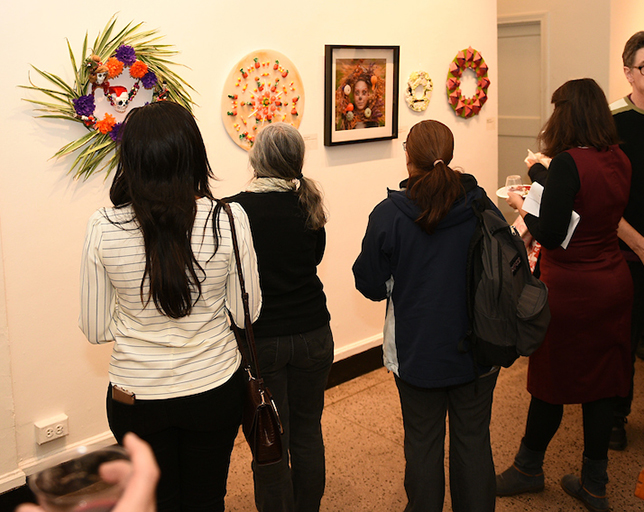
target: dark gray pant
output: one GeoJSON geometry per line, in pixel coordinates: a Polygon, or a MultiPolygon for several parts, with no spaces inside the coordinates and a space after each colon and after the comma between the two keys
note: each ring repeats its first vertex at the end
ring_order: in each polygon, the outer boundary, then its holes
{"type": "Polygon", "coordinates": [[[445,492],[444,447],[446,428],[446,415],[449,414],[449,463],[452,510],[456,512],[490,512],[494,510],[496,495],[495,472],[490,442],[489,428],[493,394],[499,372],[495,372],[474,382],[456,386],[429,389],[413,386],[396,377],[401,403],[405,434],[404,447],[406,461],[405,486],[408,502],[405,512],[442,512],[445,492]]]}
{"type": "Polygon", "coordinates": [[[329,324],[309,332],[271,338],[256,338],[256,343],[261,374],[275,401],[284,427],[283,444],[283,458],[280,463],[264,466],[253,465],[255,488],[255,498],[257,509],[261,512],[315,512],[319,510],[325,486],[325,453],[320,422],[324,405],[324,393],[334,354],[333,339],[329,324]]]}

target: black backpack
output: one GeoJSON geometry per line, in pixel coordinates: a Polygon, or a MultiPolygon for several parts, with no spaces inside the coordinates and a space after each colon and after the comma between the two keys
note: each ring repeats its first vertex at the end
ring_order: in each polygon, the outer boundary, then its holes
{"type": "Polygon", "coordinates": [[[465,349],[465,343],[461,343],[461,350],[472,350],[475,362],[480,365],[509,367],[519,356],[529,356],[539,347],[545,336],[550,320],[547,286],[531,274],[525,244],[519,234],[492,209],[490,200],[485,194],[482,198],[474,200],[472,207],[478,220],[469,248],[467,264],[467,290],[469,329],[465,340],[469,346],[465,349]]]}

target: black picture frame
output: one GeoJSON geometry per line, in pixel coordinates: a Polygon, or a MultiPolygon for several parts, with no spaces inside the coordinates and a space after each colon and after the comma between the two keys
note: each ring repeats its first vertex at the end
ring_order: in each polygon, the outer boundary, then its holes
{"type": "Polygon", "coordinates": [[[398,135],[399,63],[400,46],[373,46],[325,45],[325,109],[324,146],[331,146],[396,139],[398,135]]]}

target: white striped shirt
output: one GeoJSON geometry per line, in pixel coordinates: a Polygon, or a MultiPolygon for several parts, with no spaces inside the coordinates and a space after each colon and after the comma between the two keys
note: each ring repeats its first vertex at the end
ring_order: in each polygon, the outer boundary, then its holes
{"type": "MultiPolygon", "coordinates": [[[[103,208],[94,213],[88,223],[81,267],[81,308],[79,326],[91,343],[115,342],[110,364],[109,375],[112,383],[136,394],[138,399],[162,399],[192,395],[210,390],[226,382],[240,365],[241,357],[233,334],[227,321],[226,308],[230,310],[237,325],[243,326],[243,308],[228,217],[222,209],[219,215],[220,240],[217,251],[213,257],[214,241],[212,226],[213,203],[207,197],[197,200],[197,212],[192,234],[192,249],[197,260],[205,272],[205,279],[196,268],[201,281],[201,295],[188,316],[174,319],[159,313],[152,300],[145,307],[141,300],[140,286],[145,266],[145,253],[143,237],[130,208],[103,208]]],[[[248,294],[252,321],[259,316],[261,301],[257,263],[247,215],[240,205],[233,203],[231,207],[235,221],[244,278],[248,294]]],[[[142,296],[147,300],[149,282],[147,277],[142,296]]]]}

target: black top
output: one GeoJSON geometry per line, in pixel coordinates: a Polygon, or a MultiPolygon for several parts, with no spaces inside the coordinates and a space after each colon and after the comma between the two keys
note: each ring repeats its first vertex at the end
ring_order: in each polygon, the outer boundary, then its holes
{"type": "MultiPolygon", "coordinates": [[[[581,186],[578,171],[574,159],[569,153],[563,152],[553,158],[547,172],[545,187],[541,203],[540,214],[538,218],[530,214],[525,214],[525,223],[533,237],[548,249],[555,249],[565,240],[573,208],[575,197],[581,186]]],[[[529,175],[535,181],[543,183],[543,173],[544,167],[540,164],[535,164],[530,168],[529,175]]]]}
{"type": "Polygon", "coordinates": [[[249,218],[258,264],[263,301],[260,317],[253,325],[254,333],[258,337],[272,337],[307,332],[325,325],[330,319],[322,284],[317,275],[317,266],[322,260],[326,242],[325,228],[314,231],[306,227],[306,217],[300,206],[295,192],[243,192],[223,200],[241,204],[249,218]]]}
{"type": "MultiPolygon", "coordinates": [[[[633,105],[629,98],[624,98],[624,107],[613,110],[613,116],[621,142],[620,147],[626,154],[631,162],[632,168],[632,175],[629,201],[623,216],[626,221],[641,234],[644,235],[644,112],[633,105]]],[[[627,245],[620,241],[621,249],[628,249],[627,245]]]]}

